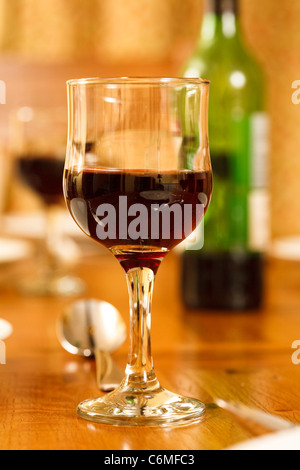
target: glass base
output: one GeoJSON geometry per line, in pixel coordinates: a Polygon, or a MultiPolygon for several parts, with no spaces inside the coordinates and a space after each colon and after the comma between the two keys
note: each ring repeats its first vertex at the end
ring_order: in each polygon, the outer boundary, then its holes
{"type": "Polygon", "coordinates": [[[85,285],[83,281],[79,278],[67,275],[68,276],[56,277],[50,279],[46,277],[45,279],[42,277],[38,278],[34,278],[24,279],[18,283],[18,289],[21,293],[26,295],[43,296],[45,295],[63,297],[70,297],[77,296],[81,294],[85,291],[85,285]]]}
{"type": "Polygon", "coordinates": [[[122,426],[158,426],[187,425],[202,420],[205,414],[205,405],[197,400],[180,396],[168,391],[164,389],[156,382],[155,386],[145,388],[128,385],[123,382],[117,389],[105,396],[95,399],[86,400],[79,405],[77,411],[80,418],[99,423],[122,426]]]}

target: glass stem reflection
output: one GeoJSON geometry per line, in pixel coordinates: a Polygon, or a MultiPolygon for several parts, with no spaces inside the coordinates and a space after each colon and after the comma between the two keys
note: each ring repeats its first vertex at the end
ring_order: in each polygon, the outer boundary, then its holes
{"type": "Polygon", "coordinates": [[[59,243],[60,234],[58,233],[59,227],[57,222],[58,210],[56,206],[50,206],[46,208],[46,230],[44,242],[44,252],[43,254],[44,258],[42,261],[46,268],[47,266],[48,275],[51,276],[56,272],[59,266],[58,254],[54,252],[59,243]]]}
{"type": "Polygon", "coordinates": [[[145,388],[154,386],[158,384],[154,370],[151,348],[151,311],[155,274],[152,269],[144,267],[138,267],[130,270],[126,273],[129,291],[131,328],[130,335],[130,346],[126,371],[125,384],[130,385],[135,388],[145,388]]]}

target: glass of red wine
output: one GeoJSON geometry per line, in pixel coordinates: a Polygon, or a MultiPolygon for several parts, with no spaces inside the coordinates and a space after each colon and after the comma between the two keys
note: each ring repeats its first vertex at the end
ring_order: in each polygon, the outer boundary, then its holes
{"type": "Polygon", "coordinates": [[[199,400],[183,397],[167,390],[160,385],[154,370],[151,349],[151,309],[154,281],[161,262],[170,251],[193,233],[202,220],[210,202],[212,190],[212,174],[208,138],[208,109],[209,81],[199,79],[137,78],[117,78],[113,79],[83,79],[68,82],[69,128],[67,154],[64,177],[64,192],[67,206],[75,221],[85,234],[108,249],[120,263],[126,275],[129,290],[131,326],[129,355],[124,379],[117,389],[102,397],[84,401],[78,407],[78,416],[91,421],[116,425],[165,426],[184,424],[200,420],[205,412],[205,407],[199,400]]]}
{"type": "Polygon", "coordinates": [[[17,110],[12,119],[12,125],[14,141],[12,150],[14,154],[16,168],[20,181],[36,195],[41,203],[45,217],[45,235],[42,239],[38,253],[37,272],[18,281],[18,287],[23,293],[35,295],[77,295],[82,292],[84,286],[83,281],[69,274],[70,265],[62,258],[62,251],[67,248],[66,240],[59,228],[59,215],[65,208],[62,181],[64,169],[67,128],[67,122],[64,108],[38,108],[24,107],[17,110]]]}

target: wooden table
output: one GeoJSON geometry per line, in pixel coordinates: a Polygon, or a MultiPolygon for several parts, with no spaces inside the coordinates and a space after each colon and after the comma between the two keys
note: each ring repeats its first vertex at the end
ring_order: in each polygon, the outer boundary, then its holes
{"type": "MultiPolygon", "coordinates": [[[[300,367],[292,363],[292,343],[300,338],[300,263],[269,260],[266,269],[267,287],[265,305],[262,311],[245,313],[197,312],[186,311],[181,302],[179,286],[180,278],[180,263],[177,255],[171,254],[164,262],[158,274],[153,311],[153,350],[156,372],[163,386],[179,393],[199,398],[209,406],[204,422],[181,428],[120,428],[90,423],[77,417],[76,408],[79,401],[99,395],[95,380],[95,362],[72,356],[63,350],[56,337],[56,322],[63,309],[74,300],[68,299],[23,297],[14,291],[12,284],[17,278],[16,272],[9,278],[9,270],[1,291],[0,316],[11,322],[14,328],[12,336],[6,340],[6,365],[0,365],[0,449],[15,450],[27,449],[116,450],[179,450],[222,449],[252,437],[264,434],[267,430],[212,406],[213,395],[250,405],[290,420],[295,423],[300,423],[300,367]]],[[[129,324],[127,289],[123,273],[117,262],[109,255],[98,253],[78,265],[77,272],[88,284],[86,295],[112,302],[122,313],[129,324]]],[[[128,342],[113,356],[120,366],[125,367],[128,342]]]]}

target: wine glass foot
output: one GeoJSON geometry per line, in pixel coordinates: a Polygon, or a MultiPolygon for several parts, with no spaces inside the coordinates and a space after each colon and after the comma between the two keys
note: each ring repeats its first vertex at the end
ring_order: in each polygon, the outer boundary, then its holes
{"type": "Polygon", "coordinates": [[[52,278],[52,279],[40,277],[35,278],[23,279],[18,285],[18,289],[21,293],[26,295],[43,296],[45,295],[49,296],[66,297],[72,297],[80,295],[85,291],[85,283],[79,278],[68,275],[65,276],[52,278]]]}
{"type": "Polygon", "coordinates": [[[153,390],[144,390],[127,387],[122,386],[105,396],[95,399],[86,400],[79,405],[77,411],[80,418],[99,423],[122,426],[156,426],[161,427],[186,425],[198,422],[204,418],[205,412],[205,405],[196,399],[188,398],[175,394],[164,389],[160,386],[153,390]]]}

